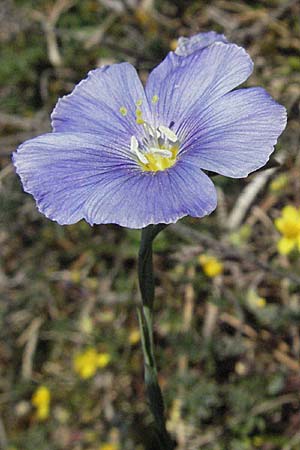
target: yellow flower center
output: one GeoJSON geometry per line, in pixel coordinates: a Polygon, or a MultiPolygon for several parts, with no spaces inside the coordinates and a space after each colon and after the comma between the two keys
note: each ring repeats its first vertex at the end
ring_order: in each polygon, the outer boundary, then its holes
{"type": "MultiPolygon", "coordinates": [[[[151,153],[145,154],[146,160],[147,158],[147,163],[140,163],[141,166],[144,171],[151,171],[155,172],[158,171],[162,171],[171,167],[175,164],[177,158],[177,154],[179,149],[178,146],[174,146],[168,149],[171,153],[171,156],[163,156],[156,153],[157,154],[151,153]]],[[[162,150],[166,150],[163,147],[162,150]]]]}
{"type": "MultiPolygon", "coordinates": [[[[151,124],[144,119],[142,108],[142,100],[140,99],[136,101],[136,107],[135,114],[136,124],[140,125],[143,129],[143,136],[138,139],[134,136],[131,137],[130,148],[131,154],[136,160],[142,169],[144,171],[148,171],[152,172],[163,171],[171,167],[176,163],[179,151],[179,140],[175,132],[171,129],[174,123],[171,123],[168,127],[160,124],[156,124],[156,112],[154,108],[154,115],[153,122],[151,124]]],[[[158,103],[159,99],[157,95],[152,96],[152,102],[153,108],[158,103]]],[[[126,116],[127,114],[127,109],[121,105],[120,110],[121,115],[126,116]]]]}

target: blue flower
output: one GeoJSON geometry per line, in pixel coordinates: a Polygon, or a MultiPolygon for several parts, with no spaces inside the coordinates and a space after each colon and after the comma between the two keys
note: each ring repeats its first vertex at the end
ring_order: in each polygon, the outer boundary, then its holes
{"type": "Polygon", "coordinates": [[[263,88],[234,89],[248,78],[253,69],[253,63],[244,49],[228,42],[224,36],[212,32],[194,36],[189,40],[181,37],[177,51],[170,53],[150,74],[144,89],[133,66],[127,63],[114,64],[91,71],[86,79],[80,82],[70,94],[59,100],[52,114],[53,132],[27,141],[21,145],[12,158],[25,190],[33,195],[41,212],[61,224],[71,224],[83,219],[92,224],[113,223],[132,228],[141,228],[151,224],[175,222],[183,216],[203,217],[215,209],[217,201],[215,186],[203,170],[211,171],[234,178],[244,177],[265,164],[286,124],[286,112],[284,107],[275,102],[263,88]]]}

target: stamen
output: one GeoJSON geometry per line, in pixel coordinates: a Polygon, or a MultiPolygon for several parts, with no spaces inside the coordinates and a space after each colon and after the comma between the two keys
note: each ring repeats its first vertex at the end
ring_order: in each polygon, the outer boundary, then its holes
{"type": "Polygon", "coordinates": [[[138,148],[138,142],[135,136],[132,136],[131,139],[131,151],[136,152],[136,151],[138,148]]]}
{"type": "Polygon", "coordinates": [[[136,112],[136,123],[139,124],[144,124],[144,120],[142,116],[142,110],[139,108],[137,108],[135,114],[136,112]]]}
{"type": "MultiPolygon", "coordinates": [[[[151,127],[148,126],[148,130],[150,135],[151,136],[155,138],[159,138],[161,136],[160,132],[156,129],[156,130],[151,127]]],[[[146,127],[147,127],[146,123],[145,126],[146,127]]]]}
{"type": "Polygon", "coordinates": [[[164,126],[159,126],[158,128],[160,132],[164,134],[168,139],[169,140],[174,143],[178,141],[178,137],[177,136],[173,131],[168,128],[164,126]]]}
{"type": "Polygon", "coordinates": [[[159,139],[160,135],[159,131],[150,126],[150,124],[144,121],[143,123],[146,136],[146,139],[148,143],[148,147],[153,140],[154,140],[154,145],[159,146],[158,137],[159,139]]]}
{"type": "Polygon", "coordinates": [[[150,147],[149,151],[153,154],[157,154],[161,156],[167,157],[169,158],[173,156],[171,151],[167,150],[168,149],[163,149],[155,147],[150,147]]]}
{"type": "Polygon", "coordinates": [[[153,120],[154,118],[154,122],[153,124],[155,129],[157,129],[157,119],[156,108],[156,104],[157,104],[159,99],[158,95],[154,94],[156,95],[153,95],[152,99],[152,103],[154,106],[154,115],[153,120]]]}
{"type": "Polygon", "coordinates": [[[136,106],[139,107],[142,105],[142,99],[138,99],[136,102],[136,106]]]}
{"type": "Polygon", "coordinates": [[[137,140],[135,136],[132,136],[131,139],[131,151],[136,154],[136,155],[140,161],[144,164],[147,164],[148,162],[147,158],[141,153],[138,147],[139,147],[138,141],[137,140]]]}
{"type": "Polygon", "coordinates": [[[119,110],[122,116],[126,116],[128,111],[126,107],[125,106],[121,106],[119,110]]]}

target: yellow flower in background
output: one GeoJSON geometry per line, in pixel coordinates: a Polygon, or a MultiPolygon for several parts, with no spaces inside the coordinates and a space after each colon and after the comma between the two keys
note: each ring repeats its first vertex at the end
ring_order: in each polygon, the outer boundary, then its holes
{"type": "Polygon", "coordinates": [[[198,259],[203,271],[207,276],[212,278],[217,276],[223,272],[224,266],[223,268],[223,263],[216,258],[216,257],[208,255],[200,255],[198,259]]]}
{"type": "Polygon", "coordinates": [[[235,371],[238,375],[242,376],[246,375],[247,371],[247,367],[244,362],[238,361],[235,365],[235,371]]]}
{"type": "Polygon", "coordinates": [[[267,303],[266,299],[264,297],[260,297],[254,289],[249,289],[248,293],[247,294],[247,301],[249,306],[254,309],[264,309],[267,303]]]}
{"type": "Polygon", "coordinates": [[[111,443],[104,443],[106,444],[102,444],[99,448],[99,450],[119,450],[119,445],[111,443]]]}
{"type": "Polygon", "coordinates": [[[36,418],[39,420],[45,420],[49,417],[50,407],[51,394],[49,389],[45,386],[41,384],[36,390],[33,395],[31,400],[32,404],[36,407],[36,418]]]}
{"type": "Polygon", "coordinates": [[[130,344],[133,345],[137,344],[140,340],[140,332],[138,328],[134,329],[133,329],[130,331],[128,339],[130,344]]]}
{"type": "Polygon", "coordinates": [[[256,300],[256,307],[261,309],[265,307],[266,305],[266,299],[262,297],[258,297],[256,300]]]}
{"type": "Polygon", "coordinates": [[[98,368],[103,368],[107,366],[111,360],[111,356],[107,353],[101,353],[97,352],[95,348],[89,348],[81,353],[77,354],[74,358],[73,363],[75,372],[83,379],[87,379],[94,376],[98,368]]]}
{"type": "Polygon", "coordinates": [[[175,398],[173,402],[172,407],[170,413],[170,422],[173,423],[177,424],[180,422],[181,418],[182,400],[178,398],[175,398]]]}
{"type": "Polygon", "coordinates": [[[282,236],[278,242],[277,246],[279,253],[285,255],[289,253],[297,247],[300,252],[300,208],[298,211],[293,205],[289,205],[282,208],[281,216],[275,220],[275,225],[278,230],[282,235],[282,236]]]}
{"type": "Polygon", "coordinates": [[[260,436],[254,436],[253,439],[253,441],[252,441],[255,447],[261,447],[264,443],[264,439],[260,436]]]}
{"type": "Polygon", "coordinates": [[[171,50],[174,51],[175,51],[178,45],[178,39],[173,39],[171,40],[169,45],[171,50]]]}
{"type": "Polygon", "coordinates": [[[107,366],[111,360],[111,358],[110,354],[106,353],[98,353],[97,360],[97,367],[99,368],[103,368],[107,366]]]}
{"type": "Polygon", "coordinates": [[[149,33],[153,33],[152,34],[157,32],[157,23],[151,9],[140,6],[140,7],[135,10],[135,16],[138,21],[142,27],[143,26],[149,33]]]}

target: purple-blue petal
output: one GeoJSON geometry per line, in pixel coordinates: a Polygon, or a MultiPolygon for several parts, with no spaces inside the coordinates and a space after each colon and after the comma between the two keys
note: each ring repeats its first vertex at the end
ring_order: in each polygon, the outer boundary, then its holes
{"type": "Polygon", "coordinates": [[[114,134],[131,136],[134,134],[138,135],[141,131],[135,120],[136,101],[141,100],[143,104],[143,109],[147,115],[148,108],[146,99],[144,89],[135,69],[130,63],[121,63],[108,66],[90,71],[87,78],[81,81],[74,89],[72,93],[61,98],[54,109],[52,115],[52,124],[54,132],[71,132],[96,133],[109,132],[114,134]],[[124,117],[120,111],[122,107],[126,109],[127,113],[124,117]]]}
{"type": "Polygon", "coordinates": [[[202,50],[185,57],[181,57],[171,52],[161,64],[150,73],[146,87],[146,91],[149,101],[155,94],[159,97],[158,103],[152,106],[153,114],[157,114],[158,122],[166,126],[174,122],[173,128],[176,133],[181,123],[195,106],[203,108],[207,107],[247,79],[253,70],[253,64],[251,59],[244,49],[233,44],[225,44],[221,42],[217,42],[202,50]]]}
{"type": "Polygon", "coordinates": [[[211,45],[216,42],[228,43],[227,38],[223,34],[219,34],[214,31],[209,31],[211,32],[200,33],[192,36],[188,38],[186,37],[180,37],[178,40],[177,48],[175,49],[175,53],[180,56],[187,56],[191,54],[196,51],[201,50],[211,45]]]}
{"type": "Polygon", "coordinates": [[[213,211],[216,206],[216,193],[212,182],[199,168],[198,160],[181,158],[171,169],[159,172],[143,172],[137,163],[123,152],[123,143],[110,143],[98,135],[75,133],[61,133],[57,132],[44,135],[28,141],[21,145],[13,158],[15,166],[23,184],[24,190],[32,194],[36,200],[39,210],[49,218],[61,224],[72,224],[83,218],[91,224],[113,223],[132,228],[141,228],[151,224],[176,222],[180,218],[187,215],[201,217],[213,211]]]}
{"type": "Polygon", "coordinates": [[[202,169],[210,170],[229,177],[244,177],[266,164],[279,136],[285,128],[287,119],[285,108],[279,104],[262,88],[249,88],[234,91],[225,95],[212,104],[209,108],[195,108],[192,115],[182,124],[183,133],[185,137],[181,150],[187,158],[196,158],[202,169]]]}

